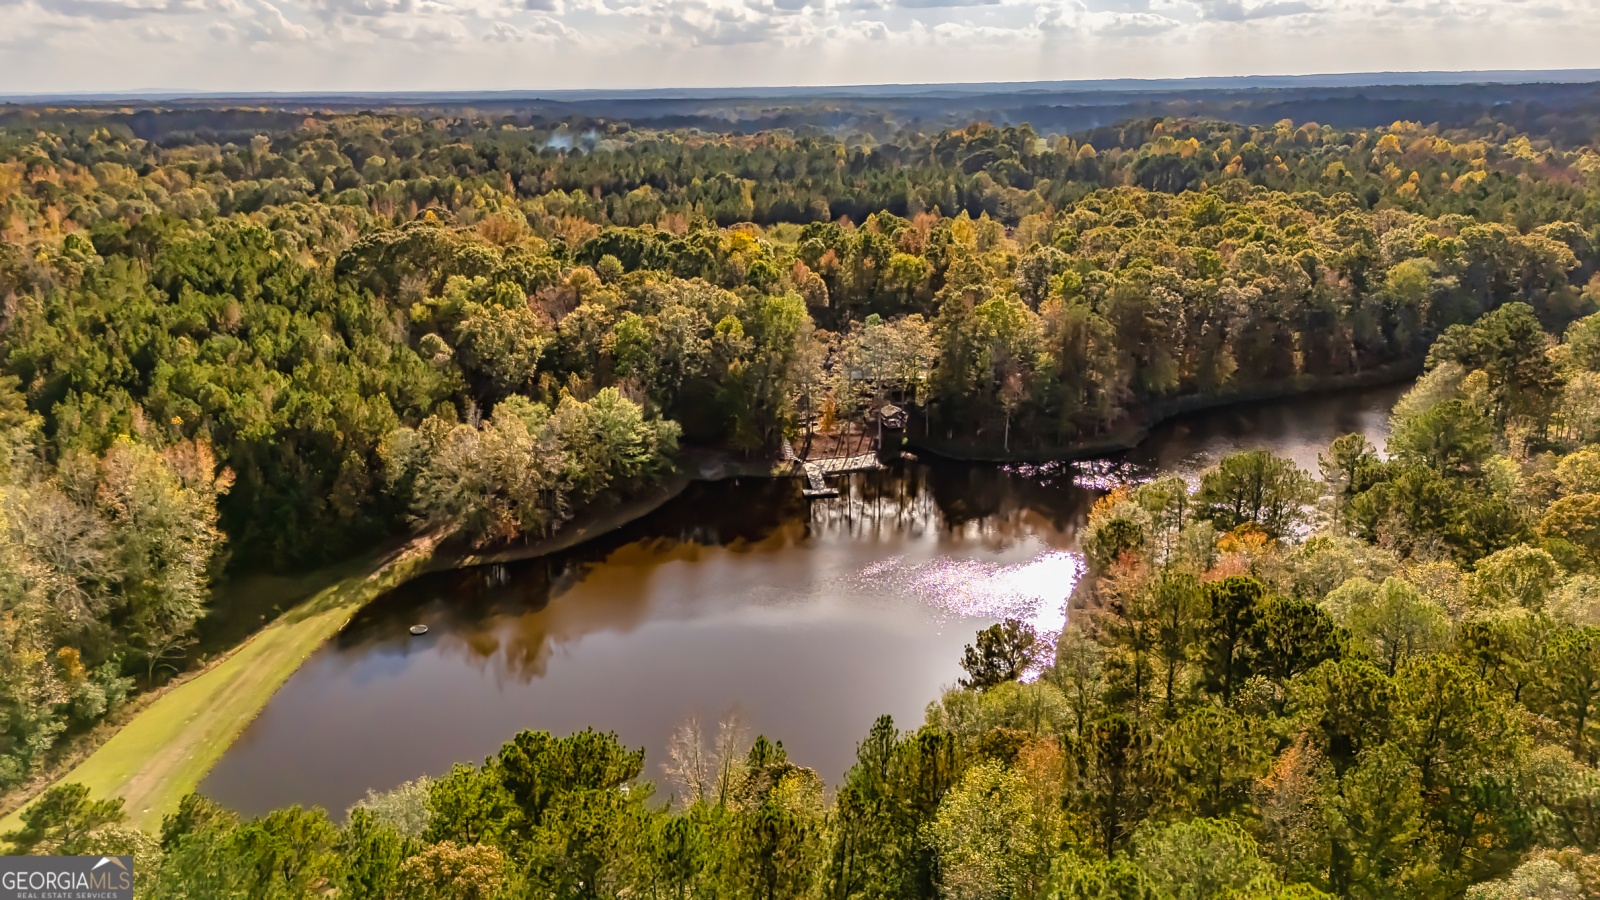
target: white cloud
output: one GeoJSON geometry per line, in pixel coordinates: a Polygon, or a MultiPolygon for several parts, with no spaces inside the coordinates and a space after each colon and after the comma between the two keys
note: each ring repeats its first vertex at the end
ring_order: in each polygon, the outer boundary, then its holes
{"type": "Polygon", "coordinates": [[[504,21],[494,22],[487,33],[483,36],[485,40],[503,43],[517,41],[556,41],[576,39],[577,33],[557,20],[544,15],[520,26],[504,21]]]}
{"type": "Polygon", "coordinates": [[[1160,14],[1144,12],[1119,12],[1115,13],[1093,13],[1086,17],[1088,27],[1096,34],[1113,37],[1139,37],[1159,34],[1182,27],[1184,23],[1160,14]]]}
{"type": "Polygon", "coordinates": [[[953,8],[992,5],[997,5],[1001,0],[894,0],[894,5],[910,9],[953,8]]]}
{"type": "Polygon", "coordinates": [[[1592,49],[1600,39],[1592,0],[677,0],[0,0],[0,92],[118,89],[130,86],[212,90],[386,90],[971,81],[1426,69],[1594,67],[1592,49]],[[522,46],[531,41],[541,46],[533,59],[522,46]]]}
{"type": "Polygon", "coordinates": [[[824,0],[644,0],[640,2],[614,1],[604,9],[610,13],[644,21],[649,34],[669,39],[679,39],[691,46],[702,47],[765,44],[792,46],[803,44],[820,36],[822,26],[831,13],[823,7],[824,0]]]}
{"type": "Polygon", "coordinates": [[[269,44],[280,41],[306,41],[312,36],[310,29],[288,19],[278,6],[264,0],[253,0],[254,14],[246,18],[246,26],[241,35],[242,40],[269,44]]]}
{"type": "Polygon", "coordinates": [[[1204,18],[1221,21],[1240,22],[1294,15],[1315,14],[1320,10],[1317,6],[1304,0],[1267,0],[1263,2],[1248,4],[1240,0],[1199,0],[1198,5],[1204,18]]]}
{"type": "Polygon", "coordinates": [[[78,17],[106,21],[117,21],[157,15],[180,15],[205,11],[203,4],[189,0],[37,0],[39,7],[47,12],[70,17],[78,17]]]}
{"type": "Polygon", "coordinates": [[[164,25],[145,23],[135,27],[134,32],[138,39],[149,44],[163,44],[176,43],[182,39],[182,35],[178,30],[164,25]]]}
{"type": "Polygon", "coordinates": [[[305,5],[320,18],[332,20],[386,17],[411,12],[415,7],[414,0],[313,0],[305,5]]]}

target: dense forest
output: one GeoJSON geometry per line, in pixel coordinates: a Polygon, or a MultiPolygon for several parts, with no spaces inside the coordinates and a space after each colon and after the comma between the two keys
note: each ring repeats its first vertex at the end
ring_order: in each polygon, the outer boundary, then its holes
{"type": "Polygon", "coordinates": [[[1073,628],[1052,645],[1009,625],[982,636],[968,655],[969,683],[940,700],[921,729],[874,728],[848,781],[832,793],[769,741],[686,737],[680,783],[652,795],[637,754],[604,735],[521,735],[490,762],[373,802],[344,825],[300,809],[245,823],[197,797],[156,838],[120,825],[116,805],[57,788],[10,840],[20,852],[131,846],[159,896],[909,896],[993,897],[1410,896],[1577,896],[1600,889],[1595,826],[1600,634],[1590,635],[1600,531],[1600,134],[1520,132],[1508,122],[1364,129],[1153,118],[1062,136],[985,125],[882,139],[806,130],[713,134],[439,112],[317,114],[235,141],[198,129],[144,140],[112,113],[27,108],[0,123],[0,791],[48,767],[65,740],[186,666],[216,581],[249,569],[323,564],[410,530],[440,530],[479,546],[550,535],[594,503],[637,493],[703,447],[770,459],[782,440],[863,423],[886,400],[911,409],[910,440],[952,456],[1047,456],[1122,430],[1171,405],[1427,373],[1401,406],[1385,454],[1350,438],[1329,448],[1318,478],[1262,454],[1230,458],[1197,488],[1164,480],[1106,497],[1084,544],[1092,569],[1073,628]]]}
{"type": "Polygon", "coordinates": [[[125,825],[121,801],[90,798],[77,784],[52,788],[6,839],[15,853],[131,853],[141,895],[156,897],[953,898],[957,900],[1314,900],[1321,897],[1546,900],[1600,896],[1600,473],[1593,384],[1600,378],[1600,313],[1572,324],[1559,344],[1545,335],[1531,307],[1516,302],[1445,332],[1428,356],[1428,372],[1398,406],[1385,454],[1351,434],[1327,448],[1316,477],[1262,450],[1231,455],[1191,486],[1174,476],[1112,491],[1096,503],[1084,541],[1089,570],[1067,630],[1048,638],[1013,620],[980,632],[961,662],[967,674],[906,731],[886,717],[869,727],[848,776],[832,790],[767,737],[749,738],[734,721],[680,728],[660,788],[643,779],[644,755],[608,734],[521,732],[487,760],[365,798],[339,824],[321,809],[285,808],[248,821],[198,795],[189,795],[155,835],[125,825]]]}

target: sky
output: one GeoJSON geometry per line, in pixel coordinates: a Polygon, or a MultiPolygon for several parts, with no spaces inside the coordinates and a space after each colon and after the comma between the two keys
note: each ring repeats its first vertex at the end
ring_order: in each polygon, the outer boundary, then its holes
{"type": "Polygon", "coordinates": [[[1590,68],[1600,65],[1600,0],[846,0],[0,0],[0,94],[165,90],[223,92],[486,90],[884,84],[1359,72],[1590,68]]]}

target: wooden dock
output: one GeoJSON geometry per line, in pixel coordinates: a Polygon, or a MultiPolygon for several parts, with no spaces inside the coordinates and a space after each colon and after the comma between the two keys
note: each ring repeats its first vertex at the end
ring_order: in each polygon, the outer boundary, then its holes
{"type": "Polygon", "coordinates": [[[839,457],[814,460],[803,460],[796,455],[791,444],[785,439],[782,448],[785,460],[801,468],[807,480],[807,487],[803,489],[803,495],[809,499],[819,499],[839,496],[839,491],[827,484],[825,477],[859,471],[871,471],[881,467],[876,455],[870,453],[847,457],[839,457]]]}
{"type": "Polygon", "coordinates": [[[819,499],[837,497],[839,493],[837,489],[827,485],[822,476],[821,470],[813,463],[803,463],[804,471],[809,485],[803,489],[804,496],[810,499],[819,499]]]}

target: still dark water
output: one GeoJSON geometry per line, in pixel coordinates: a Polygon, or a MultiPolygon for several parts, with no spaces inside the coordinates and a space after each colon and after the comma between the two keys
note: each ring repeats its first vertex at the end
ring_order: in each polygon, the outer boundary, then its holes
{"type": "Polygon", "coordinates": [[[1023,617],[1045,632],[1060,629],[1079,572],[1078,532],[1107,478],[1195,475],[1231,450],[1269,448],[1315,472],[1317,454],[1336,436],[1358,430],[1382,447],[1389,409],[1403,389],[1395,387],[1261,404],[1187,416],[1162,426],[1136,451],[1093,464],[1004,467],[909,462],[842,480],[840,498],[806,504],[796,480],[750,479],[695,485],[668,506],[608,537],[553,558],[425,577],[375,602],[293,676],[202,783],[201,791],[249,815],[297,802],[341,811],[367,791],[484,758],[522,728],[568,733],[591,725],[647,750],[647,775],[659,775],[670,733],[692,715],[711,725],[732,711],[753,731],[784,742],[792,758],[836,784],[875,717],[888,712],[904,728],[920,724],[925,706],[960,675],[958,656],[975,631],[1005,616],[1023,617]],[[431,626],[424,638],[406,633],[418,621],[431,626]]]}

